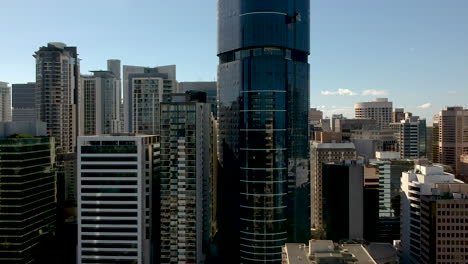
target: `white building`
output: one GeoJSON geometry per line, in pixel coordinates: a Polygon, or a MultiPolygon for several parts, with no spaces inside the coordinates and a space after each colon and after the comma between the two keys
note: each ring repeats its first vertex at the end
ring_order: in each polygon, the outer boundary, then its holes
{"type": "Polygon", "coordinates": [[[0,121],[6,122],[7,121],[12,121],[11,96],[11,87],[8,86],[8,83],[4,82],[0,82],[0,121]]]}
{"type": "Polygon", "coordinates": [[[153,231],[152,227],[153,221],[157,221],[158,215],[151,215],[155,212],[152,207],[152,193],[153,168],[158,165],[159,147],[156,136],[130,135],[117,135],[115,136],[87,136],[78,138],[78,242],[77,263],[133,263],[138,264],[149,263],[153,251],[151,243],[153,231]]]}
{"type": "Polygon", "coordinates": [[[159,105],[162,101],[164,95],[168,95],[177,92],[176,69],[175,65],[164,66],[152,68],[146,67],[123,65],[123,88],[124,128],[125,132],[130,132],[144,134],[159,134],[159,105]]]}
{"type": "Polygon", "coordinates": [[[366,248],[360,244],[336,244],[329,240],[310,240],[308,245],[297,243],[286,243],[282,248],[282,264],[305,264],[328,263],[339,263],[356,264],[360,263],[375,264],[377,263],[372,257],[366,248]]]}
{"type": "Polygon", "coordinates": [[[121,100],[120,81],[111,71],[92,71],[93,75],[81,75],[80,82],[81,86],[80,103],[80,135],[100,135],[105,134],[118,133],[120,129],[120,102],[121,100]]]}
{"type": "Polygon", "coordinates": [[[401,250],[403,263],[419,263],[421,248],[421,196],[428,195],[432,195],[432,189],[435,188],[437,183],[464,183],[454,178],[456,177],[453,174],[445,173],[442,166],[434,165],[427,166],[421,165],[415,165],[414,170],[402,173],[401,182],[401,188],[402,192],[401,201],[401,244],[399,245],[401,250]]]}
{"type": "Polygon", "coordinates": [[[355,109],[355,119],[371,119],[376,120],[379,128],[382,129],[387,128],[392,121],[392,116],[393,106],[392,102],[389,102],[387,98],[377,98],[376,101],[370,102],[362,102],[356,103],[354,107],[355,109]]]}

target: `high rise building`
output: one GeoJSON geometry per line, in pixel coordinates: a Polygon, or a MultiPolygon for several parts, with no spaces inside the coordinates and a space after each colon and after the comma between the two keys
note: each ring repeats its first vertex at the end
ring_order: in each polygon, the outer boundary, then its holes
{"type": "Polygon", "coordinates": [[[465,154],[460,157],[461,166],[460,167],[460,176],[463,181],[466,182],[468,181],[468,154],[465,154]]]}
{"type": "Polygon", "coordinates": [[[468,262],[468,237],[466,231],[468,227],[468,184],[454,183],[450,184],[444,183],[434,185],[429,195],[421,196],[421,256],[420,263],[426,264],[437,263],[464,263],[468,262]]]}
{"type": "Polygon", "coordinates": [[[0,82],[0,121],[7,122],[5,121],[10,121],[12,120],[11,99],[11,87],[9,87],[8,83],[4,82],[0,82]]]}
{"type": "Polygon", "coordinates": [[[206,102],[210,104],[211,104],[211,110],[215,118],[217,118],[217,82],[182,82],[178,83],[178,93],[184,93],[188,91],[201,91],[206,93],[207,97],[207,98],[206,102]]]}
{"type": "Polygon", "coordinates": [[[433,148],[434,142],[433,138],[434,136],[433,131],[434,133],[434,127],[429,125],[426,125],[426,154],[427,158],[429,161],[433,161],[433,148]]]}
{"type": "Polygon", "coordinates": [[[392,113],[392,122],[395,123],[399,123],[400,121],[405,119],[405,115],[404,108],[395,108],[392,113]]]}
{"type": "MultiPolygon", "coordinates": [[[[117,59],[110,59],[108,60],[107,61],[107,70],[111,72],[114,76],[116,79],[120,81],[122,77],[121,76],[121,61],[117,59]]],[[[120,86],[119,88],[121,88],[120,86]]]]}
{"type": "Polygon", "coordinates": [[[309,31],[310,27],[309,1],[299,0],[292,2],[284,1],[219,0],[218,5],[218,52],[219,62],[218,71],[219,105],[218,112],[219,128],[218,132],[220,160],[223,186],[229,186],[229,190],[221,191],[229,209],[221,231],[226,232],[225,238],[228,260],[237,263],[281,263],[281,246],[291,237],[308,235],[308,226],[294,223],[295,219],[307,219],[307,215],[298,216],[294,209],[307,207],[307,204],[297,204],[300,199],[294,199],[295,190],[308,186],[308,175],[307,170],[308,148],[309,72],[308,58],[310,47],[309,31]],[[236,256],[240,254],[240,262],[236,256]]]}
{"type": "MultiPolygon", "coordinates": [[[[378,190],[378,196],[370,198],[375,200],[376,207],[371,210],[364,211],[367,218],[375,221],[366,221],[370,224],[366,227],[365,238],[370,241],[392,243],[394,240],[398,240],[400,236],[400,200],[401,176],[403,172],[410,170],[414,167],[414,160],[400,159],[400,153],[396,152],[376,152],[376,159],[371,159],[366,169],[370,174],[371,170],[373,175],[367,174],[366,176],[376,179],[376,184],[375,189],[378,190]]],[[[371,201],[366,202],[371,203],[371,201]]]]}
{"type": "Polygon", "coordinates": [[[308,120],[309,124],[318,124],[323,117],[323,112],[321,111],[316,108],[311,108],[309,109],[309,113],[308,120]]]}
{"type": "Polygon", "coordinates": [[[175,65],[152,68],[129,66],[123,65],[124,75],[124,108],[125,128],[129,131],[135,133],[157,135],[159,134],[159,112],[160,114],[159,106],[162,101],[164,96],[177,92],[177,82],[175,78],[176,73],[176,69],[175,65]]]}
{"type": "Polygon", "coordinates": [[[402,120],[398,123],[394,123],[390,124],[396,129],[396,134],[397,134],[401,158],[406,159],[416,159],[420,158],[427,157],[426,136],[426,120],[422,119],[417,116],[413,116],[402,120]]]}
{"type": "Polygon", "coordinates": [[[8,137],[1,137],[0,142],[0,180],[1,184],[0,191],[0,264],[17,264],[40,263],[45,252],[50,252],[48,248],[55,232],[56,222],[56,200],[55,195],[56,189],[55,152],[54,138],[45,137],[36,137],[16,134],[8,137]]]}
{"type": "Polygon", "coordinates": [[[376,120],[380,129],[388,128],[388,126],[392,121],[392,114],[393,106],[392,102],[389,102],[387,98],[377,98],[376,101],[370,102],[362,102],[356,103],[354,107],[355,109],[355,119],[372,119],[376,120]]]}
{"type": "Polygon", "coordinates": [[[157,201],[152,195],[158,191],[154,189],[155,170],[159,165],[159,145],[157,136],[127,135],[90,136],[78,137],[78,245],[77,256],[78,264],[91,263],[132,263],[136,264],[151,263],[154,259],[154,245],[158,239],[157,228],[159,216],[156,209],[157,201]]]}
{"type": "Polygon", "coordinates": [[[40,48],[34,55],[36,62],[36,103],[39,119],[47,123],[48,136],[54,137],[56,141],[57,154],[75,152],[76,142],[76,138],[78,134],[78,109],[79,69],[79,61],[76,47],[69,47],[62,43],[54,42],[40,48]]]}
{"type": "Polygon", "coordinates": [[[322,173],[322,210],[323,228],[326,239],[337,241],[351,239],[363,239],[363,223],[364,211],[363,213],[364,164],[363,160],[342,160],[344,161],[325,163],[323,164],[322,173]]]}
{"type": "MultiPolygon", "coordinates": [[[[452,237],[452,232],[461,232],[445,230],[441,232],[436,231],[434,226],[427,230],[427,220],[423,214],[427,205],[423,203],[424,196],[432,195],[433,190],[437,188],[437,184],[445,184],[464,183],[455,179],[455,175],[444,172],[443,166],[435,166],[415,165],[414,169],[410,171],[402,173],[401,184],[402,195],[401,200],[401,240],[400,245],[403,263],[421,263],[422,254],[427,250],[427,244],[422,242],[426,239],[430,239],[430,237],[422,237],[423,233],[427,235],[427,231],[436,232],[452,237]]],[[[449,213],[452,217],[448,216],[450,223],[457,223],[451,220],[455,215],[456,209],[449,213]]],[[[451,249],[452,245],[447,247],[451,249]]],[[[442,225],[446,226],[447,223],[442,225]]]]}
{"type": "Polygon", "coordinates": [[[188,92],[184,94],[172,94],[160,105],[161,117],[161,139],[159,179],[160,223],[159,247],[159,263],[175,264],[180,263],[203,263],[209,250],[211,234],[212,184],[211,170],[212,166],[212,130],[211,105],[206,103],[206,94],[202,92],[188,92]]]}
{"type": "Polygon", "coordinates": [[[120,131],[120,82],[114,74],[110,71],[92,71],[93,75],[82,75],[80,80],[81,84],[80,105],[80,111],[81,135],[98,135],[116,133],[120,131]]]}
{"type": "Polygon", "coordinates": [[[447,107],[434,117],[434,138],[437,138],[437,143],[434,139],[434,146],[435,150],[433,156],[435,162],[450,166],[454,171],[456,175],[460,174],[461,165],[460,158],[461,155],[468,153],[468,109],[463,109],[463,107],[447,107]]]}
{"type": "Polygon", "coordinates": [[[12,84],[12,104],[13,108],[12,113],[12,121],[16,122],[19,121],[33,121],[37,120],[36,103],[36,86],[34,82],[30,82],[23,84],[12,84]]]}
{"type": "Polygon", "coordinates": [[[356,150],[354,144],[350,143],[324,143],[324,144],[313,142],[311,145],[310,155],[311,185],[311,226],[314,237],[321,237],[324,232],[323,213],[323,176],[322,169],[324,163],[331,162],[356,159],[356,150]]]}

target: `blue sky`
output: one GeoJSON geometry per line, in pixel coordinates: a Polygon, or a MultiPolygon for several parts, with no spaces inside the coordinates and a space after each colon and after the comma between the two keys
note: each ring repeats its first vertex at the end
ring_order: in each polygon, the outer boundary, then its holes
{"type": "MultiPolygon", "coordinates": [[[[447,105],[468,105],[468,0],[311,0],[311,7],[311,106],[323,109],[327,115],[340,112],[352,118],[354,102],[372,100],[376,97],[389,97],[396,107],[404,107],[409,111],[431,119],[433,114],[447,105]]],[[[105,68],[106,60],[112,58],[121,59],[123,64],[152,66],[177,64],[178,81],[190,81],[215,80],[217,63],[216,52],[216,0],[210,0],[100,0],[94,1],[17,0],[0,3],[2,18],[0,25],[0,80],[12,83],[34,81],[35,68],[32,54],[40,47],[51,41],[59,41],[79,47],[82,73],[105,68]]]]}

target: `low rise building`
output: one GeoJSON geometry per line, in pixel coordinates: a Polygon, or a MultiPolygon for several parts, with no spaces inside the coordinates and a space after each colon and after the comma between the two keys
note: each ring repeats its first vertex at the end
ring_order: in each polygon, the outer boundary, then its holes
{"type": "Polygon", "coordinates": [[[372,264],[377,264],[364,246],[360,244],[336,244],[329,240],[310,240],[309,245],[297,243],[288,243],[283,246],[282,251],[282,264],[306,264],[329,263],[357,264],[361,263],[372,264]]]}

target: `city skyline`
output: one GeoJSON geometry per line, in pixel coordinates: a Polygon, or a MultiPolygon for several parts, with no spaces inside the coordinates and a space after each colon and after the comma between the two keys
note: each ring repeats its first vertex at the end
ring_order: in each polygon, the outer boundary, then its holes
{"type": "MultiPolygon", "coordinates": [[[[461,0],[447,2],[417,0],[410,3],[398,0],[390,3],[378,3],[368,0],[327,2],[323,1],[311,1],[311,107],[317,107],[325,112],[325,117],[335,113],[342,113],[349,117],[353,116],[353,103],[360,101],[371,101],[377,97],[388,97],[394,104],[427,119],[431,124],[433,115],[445,106],[459,105],[468,106],[463,100],[468,95],[467,82],[468,37],[464,34],[468,21],[466,14],[468,3],[461,0]]],[[[92,70],[104,69],[106,59],[120,59],[123,65],[139,65],[151,67],[172,64],[177,65],[179,81],[212,81],[216,79],[216,1],[212,0],[201,3],[185,0],[172,3],[118,1],[114,3],[93,3],[92,8],[85,1],[72,12],[57,1],[50,0],[37,3],[32,1],[10,2],[4,4],[7,23],[0,25],[0,30],[7,36],[19,36],[0,43],[0,56],[3,62],[0,66],[0,80],[11,83],[24,83],[34,81],[34,61],[31,57],[33,51],[49,41],[61,41],[70,46],[77,46],[82,61],[81,73],[86,74],[92,70]],[[183,25],[189,19],[192,30],[187,30],[183,25]]]]}

